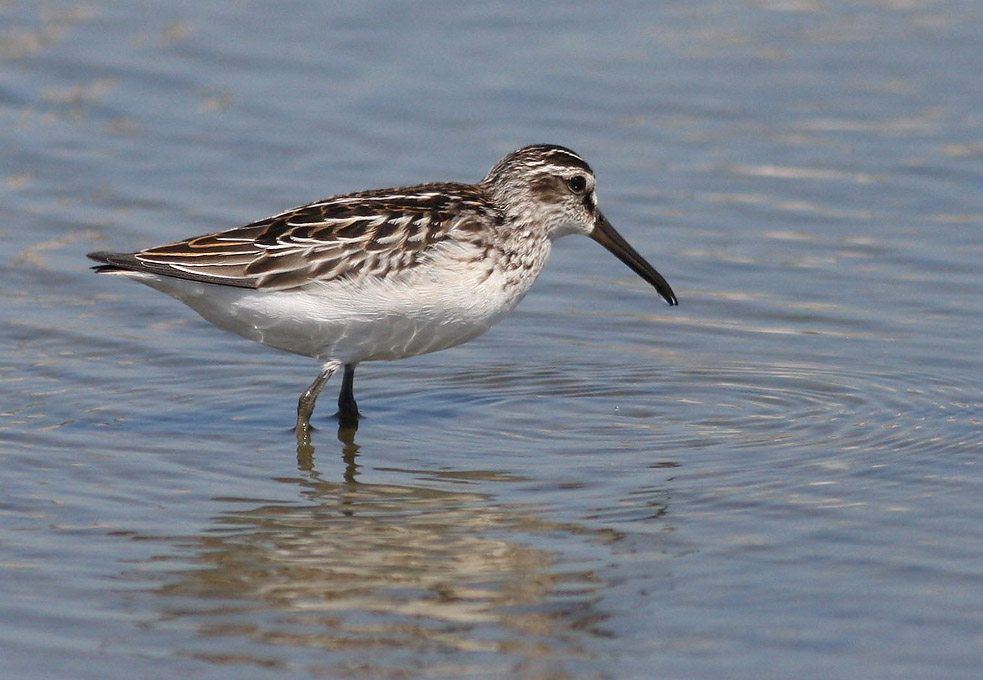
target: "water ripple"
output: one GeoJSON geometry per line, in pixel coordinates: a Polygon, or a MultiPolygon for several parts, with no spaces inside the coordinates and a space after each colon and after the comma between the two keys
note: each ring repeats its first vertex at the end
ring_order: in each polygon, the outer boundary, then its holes
{"type": "Polygon", "coordinates": [[[691,429],[703,438],[737,447],[828,447],[840,451],[880,452],[914,448],[921,451],[970,450],[983,444],[983,399],[967,378],[964,384],[946,383],[929,374],[848,371],[837,367],[785,363],[768,365],[737,364],[690,368],[664,375],[660,389],[671,395],[663,398],[685,405],[691,429]]]}

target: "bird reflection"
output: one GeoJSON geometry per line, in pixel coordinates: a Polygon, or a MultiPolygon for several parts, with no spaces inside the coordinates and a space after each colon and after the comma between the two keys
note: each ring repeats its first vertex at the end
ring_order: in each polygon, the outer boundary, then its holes
{"type": "Polygon", "coordinates": [[[605,614],[597,607],[603,582],[585,564],[564,564],[558,549],[565,542],[606,544],[615,539],[613,532],[550,522],[537,515],[534,505],[505,504],[473,488],[515,479],[495,472],[426,473],[435,479],[423,485],[356,483],[358,447],[353,427],[338,429],[345,469],[343,481],[323,481],[314,468],[313,449],[298,453],[299,476],[277,481],[294,486],[292,502],[241,501],[249,507],[220,514],[202,535],[176,541],[175,555],[158,557],[154,561],[178,560],[157,591],[162,598],[160,620],[170,626],[177,618],[207,638],[208,651],[187,653],[210,662],[243,664],[266,668],[284,665],[331,677],[396,677],[410,669],[421,676],[483,676],[517,672],[537,677],[577,677],[592,664],[592,646],[600,643],[605,614]],[[441,490],[453,482],[460,490],[441,490]]]}
{"type": "MultiPolygon", "coordinates": [[[[358,426],[358,420],[339,418],[337,434],[337,439],[342,445],[341,455],[345,467],[342,478],[349,483],[355,483],[358,469],[356,459],[360,446],[354,442],[358,426]]],[[[297,461],[299,470],[308,474],[315,474],[314,448],[309,437],[302,439],[298,439],[297,448],[297,461]]]]}

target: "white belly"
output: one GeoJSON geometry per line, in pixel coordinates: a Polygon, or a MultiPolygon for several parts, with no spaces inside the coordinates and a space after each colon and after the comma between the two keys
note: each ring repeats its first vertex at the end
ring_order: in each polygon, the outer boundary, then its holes
{"type": "Polygon", "coordinates": [[[343,363],[398,359],[448,348],[478,337],[512,310],[527,292],[538,272],[527,272],[528,280],[506,282],[503,272],[495,271],[489,276],[486,268],[473,264],[444,262],[442,267],[418,266],[392,278],[361,281],[317,282],[301,288],[273,292],[225,286],[147,274],[126,272],[130,276],[185,303],[213,324],[257,342],[324,361],[334,360],[343,363]]]}

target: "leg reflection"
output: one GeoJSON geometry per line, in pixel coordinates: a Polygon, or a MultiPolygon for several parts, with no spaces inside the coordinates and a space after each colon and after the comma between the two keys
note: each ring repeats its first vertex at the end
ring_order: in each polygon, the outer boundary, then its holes
{"type": "MultiPolygon", "coordinates": [[[[357,421],[349,422],[339,419],[339,425],[337,433],[337,440],[342,443],[341,452],[342,460],[345,466],[342,478],[349,484],[357,483],[356,477],[360,466],[356,462],[360,446],[354,441],[358,426],[357,421]]],[[[315,460],[314,453],[315,449],[309,437],[297,442],[297,464],[300,471],[314,478],[321,478],[315,467],[315,460]]]]}

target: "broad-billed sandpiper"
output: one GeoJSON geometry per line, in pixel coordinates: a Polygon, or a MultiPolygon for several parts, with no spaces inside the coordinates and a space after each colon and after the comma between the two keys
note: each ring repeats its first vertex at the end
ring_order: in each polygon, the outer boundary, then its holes
{"type": "Polygon", "coordinates": [[[322,364],[318,376],[299,399],[296,425],[297,439],[309,441],[310,417],[323,384],[342,366],[345,372],[338,403],[341,422],[355,424],[359,414],[353,392],[354,369],[360,362],[403,358],[453,347],[479,336],[510,312],[524,297],[543,268],[555,239],[570,234],[585,234],[601,244],[652,286],[670,306],[678,301],[667,281],[622,238],[597,208],[594,172],[577,153],[557,145],[532,145],[507,154],[478,184],[438,183],[344,194],[319,201],[240,227],[129,253],[93,252],[89,257],[102,263],[96,272],[127,276],[182,301],[215,325],[260,343],[317,359],[322,364]]]}

